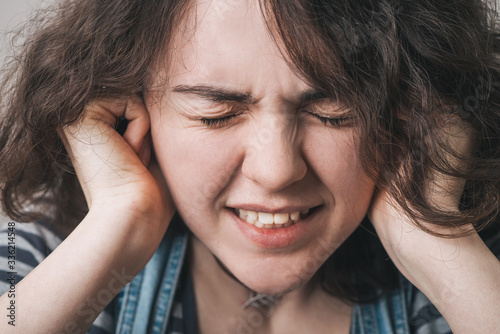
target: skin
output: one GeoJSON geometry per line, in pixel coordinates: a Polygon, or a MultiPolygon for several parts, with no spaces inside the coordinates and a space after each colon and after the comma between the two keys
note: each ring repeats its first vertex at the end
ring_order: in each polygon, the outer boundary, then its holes
{"type": "MultiPolygon", "coordinates": [[[[304,275],[302,271],[306,263],[312,258],[320,240],[326,245],[340,245],[358,225],[368,210],[375,183],[364,174],[357,155],[356,126],[350,123],[338,126],[325,125],[311,113],[337,118],[348,117],[349,113],[341,110],[336,103],[323,98],[306,103],[300,97],[313,89],[293,73],[270,37],[258,6],[240,2],[227,9],[224,16],[218,15],[218,7],[210,3],[199,2],[197,9],[198,23],[192,16],[188,23],[187,33],[179,35],[173,46],[175,53],[166,56],[173,61],[168,68],[168,83],[161,85],[162,74],[154,87],[163,87],[146,95],[146,105],[151,117],[151,131],[157,159],[169,187],[177,209],[194,235],[244,284],[257,291],[267,293],[279,293],[292,289],[297,282],[293,278],[297,277],[303,282],[308,281],[315,270],[304,275]],[[321,206],[315,217],[299,240],[283,247],[264,247],[257,245],[240,232],[232,217],[232,208],[243,209],[249,206],[255,211],[272,212],[276,210],[291,212],[287,207],[310,208],[321,206]],[[240,102],[230,101],[212,102],[210,97],[187,88],[200,86],[229,90],[250,96],[248,101],[240,102]],[[210,127],[196,118],[224,118],[236,111],[242,113],[221,126],[210,127]]],[[[315,262],[316,270],[324,259],[315,262]]]]}
{"type": "MultiPolygon", "coordinates": [[[[282,294],[298,288],[293,294],[285,296],[283,304],[266,324],[271,329],[285,309],[288,317],[304,316],[304,303],[314,305],[315,314],[301,323],[310,325],[318,320],[318,309],[325,309],[324,299],[333,299],[317,288],[316,281],[311,287],[306,284],[325,260],[359,224],[368,211],[375,183],[364,174],[357,153],[357,126],[352,122],[337,126],[326,125],[309,113],[335,118],[350,116],[333,101],[323,98],[305,103],[301,97],[313,89],[293,72],[283,58],[269,34],[257,4],[236,3],[226,9],[224,16],[220,16],[216,5],[200,2],[196,8],[198,21],[192,16],[188,19],[186,33],[178,35],[172,48],[176,52],[166,56],[171,62],[162,73],[145,99],[151,119],[151,131],[157,159],[171,192],[176,208],[197,239],[192,245],[194,281],[199,303],[213,298],[202,298],[203,292],[218,289],[224,294],[237,297],[224,304],[205,309],[212,315],[206,316],[200,311],[200,327],[204,333],[219,332],[225,319],[237,316],[233,310],[239,311],[250,289],[269,294],[282,294]],[[255,243],[240,231],[231,210],[252,207],[255,212],[296,211],[288,208],[311,208],[320,207],[300,238],[286,246],[264,247],[255,243]],[[242,95],[249,94],[248,101],[227,101],[213,102],[206,89],[214,90],[224,89],[242,95]],[[240,114],[221,126],[207,126],[199,118],[224,118],[236,111],[240,114]],[[232,284],[212,258],[213,253],[242,284],[232,284]],[[197,263],[211,261],[213,268],[207,268],[210,274],[200,273],[197,263]],[[218,319],[211,325],[208,319],[218,319]],[[212,284],[208,289],[207,276],[212,284]]],[[[343,324],[349,321],[349,310],[345,306],[343,324]]],[[[331,326],[331,322],[326,315],[322,324],[331,326]]],[[[284,322],[278,327],[284,331],[288,328],[284,322]]]]}
{"type": "MultiPolygon", "coordinates": [[[[454,333],[495,333],[500,331],[499,299],[500,264],[474,231],[465,237],[454,239],[437,238],[414,227],[386,193],[373,193],[374,185],[361,171],[356,155],[356,126],[329,127],[297,106],[302,105],[299,96],[310,87],[292,73],[270,42],[257,9],[232,1],[197,5],[201,19],[193,35],[178,34],[169,72],[158,71],[157,84],[146,94],[146,104],[136,97],[122,100],[99,100],[89,104],[81,122],[65,129],[62,133],[89,205],[89,214],[55,251],[17,285],[19,314],[16,330],[27,333],[39,332],[46,333],[71,332],[88,328],[106,303],[94,301],[101,291],[106,290],[110,299],[146,265],[160,242],[176,209],[180,212],[195,235],[191,244],[190,259],[200,323],[203,333],[238,330],[240,316],[247,320],[250,313],[238,313],[249,290],[225,274],[216,263],[212,254],[216,255],[241,282],[255,290],[268,293],[289,291],[273,311],[254,332],[269,333],[323,332],[348,333],[351,308],[322,292],[312,275],[319,264],[357,226],[364,215],[368,214],[386,250],[400,271],[425,294],[445,317],[454,333]],[[224,207],[250,202],[272,207],[303,202],[307,205],[322,205],[304,236],[280,248],[260,247],[242,236],[224,207]],[[234,123],[217,129],[209,128],[187,116],[210,115],[219,118],[226,110],[199,100],[188,94],[173,93],[171,87],[201,83],[252,93],[255,100],[234,123]],[[119,136],[113,128],[119,116],[125,116],[130,122],[124,137],[119,136]],[[151,159],[150,128],[158,161],[151,159]],[[313,248],[321,244],[328,252],[318,255],[313,248]],[[311,270],[299,270],[307,264],[311,270]]],[[[456,210],[463,182],[434,174],[425,186],[430,200],[444,210],[456,210]]],[[[442,132],[466,152],[470,150],[469,137],[460,135],[453,124],[442,132]]],[[[6,310],[11,300],[4,294],[0,299],[0,307],[6,310]]],[[[0,331],[7,334],[12,328],[0,321],[0,331]]],[[[338,113],[336,106],[320,110],[338,113]]]]}

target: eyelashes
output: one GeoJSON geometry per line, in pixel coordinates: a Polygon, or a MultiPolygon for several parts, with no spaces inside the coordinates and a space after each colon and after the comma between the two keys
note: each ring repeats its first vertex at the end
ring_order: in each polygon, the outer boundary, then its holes
{"type": "Polygon", "coordinates": [[[326,126],[338,127],[344,125],[348,124],[353,119],[350,117],[327,117],[323,116],[310,112],[305,111],[307,114],[314,117],[318,119],[326,126]]]}
{"type": "Polygon", "coordinates": [[[229,115],[224,117],[216,118],[201,118],[199,119],[200,123],[208,127],[209,128],[219,128],[223,127],[227,125],[235,118],[241,115],[239,114],[232,114],[234,115],[229,115]]]}
{"type": "MultiPolygon", "coordinates": [[[[232,124],[230,123],[242,114],[240,113],[235,114],[217,118],[200,118],[199,120],[201,124],[209,128],[220,128],[232,124]]],[[[352,120],[352,117],[326,117],[312,112],[304,111],[304,113],[317,119],[326,126],[337,127],[349,124],[352,120]]]]}
{"type": "MultiPolygon", "coordinates": [[[[332,99],[326,97],[315,99],[304,103],[298,107],[297,111],[301,117],[309,117],[320,121],[325,126],[333,128],[338,128],[342,126],[350,126],[354,125],[355,117],[344,104],[332,99]]],[[[209,108],[225,116],[206,117],[200,116],[194,118],[206,128],[213,129],[223,128],[232,125],[236,119],[243,116],[249,109],[247,105],[243,103],[226,101],[211,100],[209,108]]]]}

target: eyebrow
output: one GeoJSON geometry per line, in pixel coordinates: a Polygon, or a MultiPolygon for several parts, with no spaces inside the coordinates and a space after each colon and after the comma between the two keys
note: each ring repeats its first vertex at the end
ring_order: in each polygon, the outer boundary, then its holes
{"type": "Polygon", "coordinates": [[[300,96],[300,100],[302,103],[307,102],[312,102],[312,101],[324,99],[328,97],[326,94],[316,89],[312,89],[302,93],[300,96]]]}
{"type": "Polygon", "coordinates": [[[173,92],[180,93],[184,93],[193,94],[198,96],[209,100],[215,102],[235,102],[247,104],[253,104],[255,100],[251,94],[218,87],[202,85],[188,86],[190,85],[176,85],[172,90],[173,92]]]}
{"type": "MultiPolygon", "coordinates": [[[[256,100],[250,93],[244,93],[237,91],[219,87],[204,85],[196,85],[192,86],[188,85],[177,85],[172,90],[172,92],[181,93],[193,94],[209,100],[213,102],[236,102],[246,104],[255,104],[256,100]]],[[[327,95],[316,89],[311,89],[300,93],[300,102],[304,103],[327,98],[327,95]]]]}

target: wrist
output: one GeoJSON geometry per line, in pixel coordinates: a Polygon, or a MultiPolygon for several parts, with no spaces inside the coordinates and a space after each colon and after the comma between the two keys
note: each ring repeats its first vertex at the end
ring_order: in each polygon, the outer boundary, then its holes
{"type": "MultiPolygon", "coordinates": [[[[420,247],[412,249],[408,246],[403,246],[395,251],[392,257],[398,268],[408,279],[414,285],[427,296],[447,321],[454,333],[489,332],[487,329],[493,318],[499,319],[498,302],[500,295],[498,288],[498,277],[500,277],[500,262],[487,247],[478,235],[476,233],[455,239],[447,239],[430,236],[428,240],[419,240],[420,247]]],[[[496,326],[500,325],[497,320],[496,326]]]]}
{"type": "Polygon", "coordinates": [[[119,265],[129,266],[133,269],[138,267],[137,273],[147,263],[160,243],[171,219],[171,216],[161,216],[155,213],[145,214],[142,210],[144,207],[139,211],[130,206],[124,207],[117,206],[105,208],[101,206],[95,206],[89,212],[82,222],[77,227],[77,228],[95,236],[97,245],[101,242],[108,245],[109,256],[122,264],[119,265]]]}

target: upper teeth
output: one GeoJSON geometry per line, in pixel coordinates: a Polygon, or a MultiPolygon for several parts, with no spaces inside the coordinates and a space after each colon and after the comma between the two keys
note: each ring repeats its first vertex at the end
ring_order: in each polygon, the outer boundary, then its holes
{"type": "Polygon", "coordinates": [[[306,210],[287,213],[277,213],[273,214],[271,213],[250,211],[241,209],[236,209],[235,211],[239,217],[243,220],[260,228],[275,228],[286,227],[300,220],[302,215],[306,215],[309,211],[309,209],[306,210]]]}

